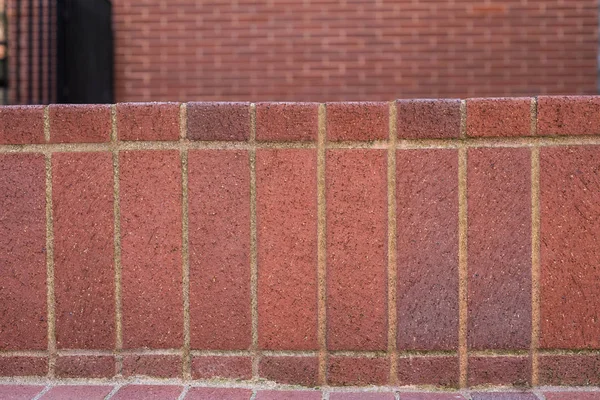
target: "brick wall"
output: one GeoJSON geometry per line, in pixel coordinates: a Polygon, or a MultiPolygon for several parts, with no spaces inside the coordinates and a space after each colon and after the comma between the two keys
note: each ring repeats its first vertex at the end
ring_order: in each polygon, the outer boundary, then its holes
{"type": "Polygon", "coordinates": [[[460,0],[448,1],[384,0],[372,1],[334,0],[278,1],[220,0],[114,0],[115,60],[115,91],[117,101],[225,101],[299,101],[386,100],[390,98],[435,97],[512,96],[547,94],[593,94],[597,92],[598,4],[597,0],[524,0],[486,1],[460,0]]]}
{"type": "Polygon", "coordinates": [[[600,97],[541,97],[453,100],[403,100],[386,103],[168,103],[0,108],[0,375],[69,378],[179,378],[199,381],[264,379],[284,384],[315,385],[432,385],[450,387],[489,385],[600,385],[599,261],[600,209],[600,97]]]}

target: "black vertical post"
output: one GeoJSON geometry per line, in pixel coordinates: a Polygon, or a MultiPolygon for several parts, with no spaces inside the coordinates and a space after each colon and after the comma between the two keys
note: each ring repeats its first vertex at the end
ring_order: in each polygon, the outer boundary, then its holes
{"type": "Polygon", "coordinates": [[[21,28],[20,30],[21,22],[21,0],[16,0],[15,4],[16,8],[16,22],[15,27],[16,29],[15,34],[16,38],[15,61],[15,101],[17,104],[21,104],[21,87],[20,83],[21,57],[21,28]]]}
{"type": "Polygon", "coordinates": [[[28,58],[27,62],[28,68],[28,75],[27,79],[28,83],[28,88],[27,104],[33,104],[33,21],[33,0],[28,0],[28,11],[27,15],[28,21],[28,58]]]}
{"type": "Polygon", "coordinates": [[[43,47],[44,39],[44,13],[43,6],[44,0],[38,0],[38,65],[38,103],[44,103],[43,92],[43,67],[44,45],[43,47]]]}
{"type": "Polygon", "coordinates": [[[48,80],[47,84],[48,94],[48,103],[52,103],[55,102],[54,84],[53,65],[53,60],[56,56],[56,49],[54,43],[54,30],[56,25],[56,21],[54,19],[54,11],[55,5],[53,0],[47,0],[48,11],[47,40],[48,38],[47,49],[47,55],[48,53],[47,62],[47,76],[48,80]]]}
{"type": "Polygon", "coordinates": [[[54,25],[56,28],[56,35],[55,48],[56,54],[55,58],[56,62],[56,72],[55,77],[56,87],[55,91],[56,95],[55,103],[65,103],[65,90],[65,24],[66,0],[56,0],[56,20],[54,25]]]}

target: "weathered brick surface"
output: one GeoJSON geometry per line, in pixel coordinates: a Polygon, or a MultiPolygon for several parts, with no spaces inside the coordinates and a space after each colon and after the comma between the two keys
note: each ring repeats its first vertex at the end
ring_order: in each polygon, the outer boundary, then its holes
{"type": "Polygon", "coordinates": [[[348,392],[335,392],[330,394],[329,399],[334,400],[394,400],[395,398],[394,393],[364,392],[354,392],[356,393],[348,392]]]}
{"type": "Polygon", "coordinates": [[[89,143],[106,142],[110,141],[112,127],[111,118],[111,105],[62,105],[55,104],[48,107],[48,112],[50,131],[50,143],[89,143]]]}
{"type": "Polygon", "coordinates": [[[468,149],[467,193],[468,217],[468,345],[470,349],[529,349],[531,335],[531,162],[529,149],[468,149]]]}
{"type": "Polygon", "coordinates": [[[470,356],[468,362],[468,382],[469,386],[491,385],[520,386],[529,386],[531,382],[531,359],[527,357],[496,356],[492,357],[480,357],[470,356]]]}
{"type": "Polygon", "coordinates": [[[418,357],[398,358],[397,363],[397,374],[399,385],[433,385],[447,387],[457,387],[459,382],[459,366],[458,357],[454,356],[430,356],[426,357],[418,357]]]}
{"type": "Polygon", "coordinates": [[[44,106],[4,106],[0,108],[0,144],[24,144],[45,143],[43,115],[44,111],[44,106]]]}
{"type": "Polygon", "coordinates": [[[389,359],[380,357],[355,357],[331,356],[328,358],[327,373],[328,384],[335,386],[354,386],[377,385],[386,385],[389,381],[389,359]]]}
{"type": "Polygon", "coordinates": [[[192,358],[192,365],[191,367],[193,379],[212,379],[219,378],[242,379],[250,379],[252,376],[252,358],[244,356],[196,356],[192,358]]]}
{"type": "Polygon", "coordinates": [[[539,135],[585,135],[600,134],[600,98],[589,96],[557,96],[553,97],[541,96],[538,99],[537,116],[537,127],[539,135]]]}
{"type": "Polygon", "coordinates": [[[460,394],[456,393],[405,393],[399,392],[399,400],[464,400],[467,399],[460,394]]]}
{"type": "Polygon", "coordinates": [[[119,400],[177,400],[182,392],[184,387],[173,385],[127,385],[118,390],[116,394],[110,399],[119,400]]]}
{"type": "Polygon", "coordinates": [[[539,358],[539,381],[540,385],[570,385],[574,386],[593,385],[600,385],[600,356],[596,355],[541,355],[539,358]]]}
{"type": "Polygon", "coordinates": [[[115,358],[111,356],[59,356],[56,361],[55,369],[55,373],[58,378],[110,378],[114,376],[116,371],[115,358]]]}
{"type": "Polygon", "coordinates": [[[47,374],[48,370],[48,360],[44,357],[20,356],[5,356],[0,358],[0,376],[6,377],[17,376],[43,376],[47,374]]]}
{"type": "Polygon", "coordinates": [[[327,345],[329,350],[384,350],[387,346],[387,289],[386,285],[387,267],[387,181],[385,152],[378,150],[329,150],[326,155],[327,266],[327,345]]]}
{"type": "Polygon", "coordinates": [[[467,99],[467,110],[466,131],[468,136],[481,137],[532,136],[531,127],[531,98],[506,98],[484,99],[467,99]]]}
{"type": "Polygon", "coordinates": [[[195,387],[190,389],[186,395],[185,400],[250,400],[253,391],[246,389],[217,388],[203,387],[195,387]]]}
{"type": "Polygon", "coordinates": [[[421,99],[417,100],[400,100],[396,102],[397,112],[397,129],[398,137],[404,139],[447,138],[457,138],[460,134],[460,125],[461,121],[460,110],[461,101],[457,99],[447,99],[443,100],[427,99],[421,99]]]}
{"type": "Polygon", "coordinates": [[[74,348],[113,349],[115,342],[115,318],[114,249],[113,228],[114,223],[113,206],[113,166],[111,153],[95,152],[93,153],[58,153],[52,155],[52,185],[54,248],[54,278],[56,305],[56,341],[59,348],[74,348]]]}
{"type": "Polygon", "coordinates": [[[398,348],[404,350],[447,350],[456,349],[458,345],[458,154],[456,150],[408,150],[396,152],[397,261],[397,294],[398,348]]]}
{"type": "Polygon", "coordinates": [[[169,348],[182,346],[183,341],[182,258],[181,254],[182,234],[181,162],[178,151],[128,151],[120,153],[120,183],[122,292],[123,348],[169,348]]]}
{"type": "Polygon", "coordinates": [[[358,140],[384,140],[388,138],[389,120],[389,104],[384,102],[346,102],[342,103],[329,103],[326,105],[327,125],[327,138],[331,141],[358,140]]]}
{"type": "Polygon", "coordinates": [[[543,394],[546,400],[596,400],[600,399],[600,392],[591,392],[575,391],[570,392],[544,392],[543,394]]]}
{"type": "Polygon", "coordinates": [[[160,378],[176,378],[181,377],[182,371],[182,360],[180,356],[174,355],[125,355],[123,358],[122,373],[123,377],[144,376],[160,378]]]}
{"type": "Polygon", "coordinates": [[[298,357],[290,356],[276,357],[264,356],[260,359],[259,368],[259,377],[280,383],[287,384],[309,386],[315,386],[318,382],[318,357],[298,357]]]}
{"type": "Polygon", "coordinates": [[[91,400],[104,400],[108,394],[112,391],[113,387],[108,385],[66,385],[64,386],[57,386],[52,388],[41,397],[42,400],[78,400],[82,399],[91,400]]]}
{"type": "Polygon", "coordinates": [[[36,385],[27,385],[5,384],[0,384],[0,398],[10,400],[30,400],[40,393],[44,388],[44,386],[36,385]]]}
{"type": "Polygon", "coordinates": [[[299,390],[291,391],[267,390],[262,391],[258,391],[255,398],[257,400],[320,400],[322,397],[321,392],[315,391],[305,391],[299,390]]]}
{"type": "Polygon", "coordinates": [[[264,141],[273,140],[285,140],[316,141],[318,130],[318,103],[258,103],[256,106],[256,139],[264,141]]]}
{"type": "Polygon", "coordinates": [[[44,157],[39,154],[0,154],[0,297],[2,306],[0,308],[0,350],[16,350],[37,349],[42,350],[47,347],[46,267],[45,174],[44,157]]]}
{"type": "Polygon", "coordinates": [[[180,103],[121,103],[116,106],[117,128],[118,138],[122,140],[144,140],[153,141],[178,140],[180,136],[180,103]]]}
{"type": "Polygon", "coordinates": [[[187,138],[194,140],[240,141],[248,139],[250,134],[250,112],[249,103],[231,103],[208,102],[204,103],[187,103],[187,138]]]}
{"type": "Polygon", "coordinates": [[[600,276],[600,249],[597,244],[600,237],[600,174],[600,146],[545,148],[540,153],[541,273],[540,299],[541,329],[540,345],[545,348],[600,348],[600,310],[599,306],[600,290],[598,283],[600,276]]]}
{"type": "Polygon", "coordinates": [[[249,157],[245,151],[202,150],[188,152],[188,190],[190,289],[190,326],[191,346],[195,349],[222,349],[226,350],[247,349],[251,342],[250,271],[250,188],[249,157]]]}
{"type": "Polygon", "coordinates": [[[527,392],[504,392],[500,393],[490,392],[477,392],[471,394],[472,400],[538,400],[538,398],[535,394],[527,392]]]}
{"type": "Polygon", "coordinates": [[[258,264],[258,331],[260,348],[268,349],[285,349],[308,350],[317,348],[317,215],[316,150],[290,149],[288,150],[259,150],[256,155],[258,264]]]}

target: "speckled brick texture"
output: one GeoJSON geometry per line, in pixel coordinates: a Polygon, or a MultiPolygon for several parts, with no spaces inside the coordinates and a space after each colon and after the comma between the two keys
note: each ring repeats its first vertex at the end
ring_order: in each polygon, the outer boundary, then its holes
{"type": "Polygon", "coordinates": [[[61,384],[102,386],[114,398],[185,398],[221,398],[355,398],[378,397],[412,398],[527,399],[592,389],[600,383],[600,249],[600,166],[599,97],[549,96],[536,98],[440,99],[337,103],[131,103],[112,105],[65,105],[0,108],[0,387],[15,383],[48,385],[44,397],[95,397],[94,388],[53,388],[61,384]]]}

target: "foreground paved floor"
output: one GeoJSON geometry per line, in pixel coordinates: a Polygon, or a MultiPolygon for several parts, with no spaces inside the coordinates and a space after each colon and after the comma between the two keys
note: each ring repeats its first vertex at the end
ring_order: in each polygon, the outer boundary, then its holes
{"type": "Polygon", "coordinates": [[[103,400],[107,399],[120,400],[215,400],[220,399],[243,400],[320,400],[324,399],[335,400],[501,400],[600,400],[600,388],[544,388],[533,391],[479,391],[439,392],[407,391],[403,389],[371,389],[333,388],[322,390],[286,390],[246,388],[206,387],[156,384],[129,384],[125,385],[97,384],[86,385],[80,384],[56,385],[0,384],[0,400],[80,400],[103,400]]]}

